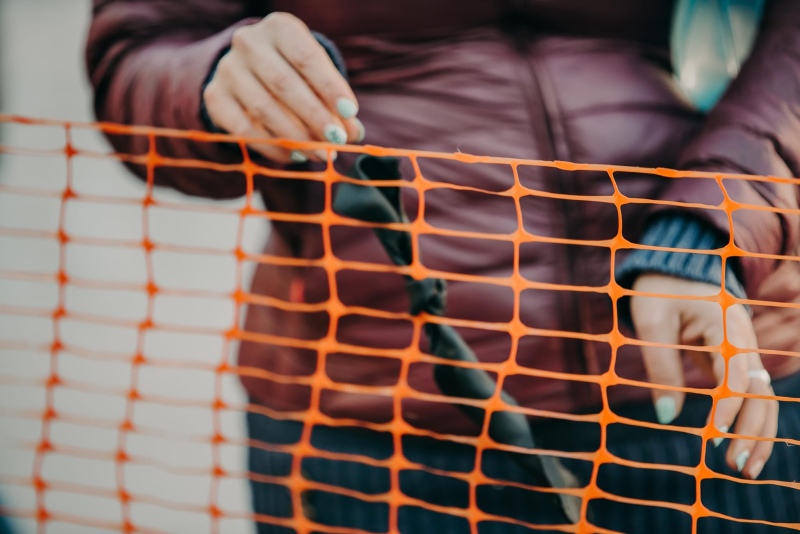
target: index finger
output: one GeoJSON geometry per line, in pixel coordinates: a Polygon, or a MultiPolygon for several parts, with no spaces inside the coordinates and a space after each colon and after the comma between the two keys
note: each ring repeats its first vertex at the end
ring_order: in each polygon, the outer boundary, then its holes
{"type": "MultiPolygon", "coordinates": [[[[644,341],[656,343],[663,346],[642,345],[641,350],[646,372],[651,383],[675,387],[684,387],[683,363],[679,349],[662,345],[677,345],[680,341],[680,317],[672,307],[649,297],[637,296],[631,303],[631,316],[638,337],[644,341]]],[[[682,391],[653,388],[651,392],[657,419],[662,424],[670,424],[681,411],[685,397],[682,391]]]]}
{"type": "Polygon", "coordinates": [[[298,18],[295,24],[302,25],[303,31],[283,31],[277,32],[275,46],[277,50],[284,58],[301,75],[329,109],[336,111],[341,118],[346,119],[354,117],[358,111],[358,105],[357,100],[351,88],[336,67],[325,49],[298,18]]]}

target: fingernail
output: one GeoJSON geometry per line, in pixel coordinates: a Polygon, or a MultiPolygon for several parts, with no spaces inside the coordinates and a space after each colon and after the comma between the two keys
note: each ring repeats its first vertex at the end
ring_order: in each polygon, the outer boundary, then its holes
{"type": "Polygon", "coordinates": [[[366,135],[365,128],[363,124],[360,120],[356,119],[354,119],[354,121],[359,129],[359,133],[354,141],[355,143],[359,143],[363,141],[366,135]]]}
{"type": "MultiPolygon", "coordinates": [[[[720,436],[713,439],[713,443],[715,447],[717,447],[724,441],[725,437],[724,436],[720,436]]],[[[729,429],[728,426],[723,426],[717,430],[721,433],[727,433],[728,429],[729,429]]]]}
{"type": "Polygon", "coordinates": [[[737,455],[735,462],[738,472],[741,473],[750,455],[750,451],[744,450],[737,455]]]}
{"type": "Polygon", "coordinates": [[[341,117],[345,119],[349,119],[355,116],[358,111],[358,107],[356,103],[349,99],[342,97],[337,100],[336,104],[337,110],[341,117]]]}
{"type": "Polygon", "coordinates": [[[758,478],[764,466],[764,463],[761,459],[752,465],[749,471],[749,477],[754,480],[758,478]]]}
{"type": "Polygon", "coordinates": [[[674,420],[677,412],[677,407],[675,399],[669,396],[665,396],[658,399],[655,405],[655,409],[658,422],[661,424],[668,424],[674,420]]]}
{"type": "Polygon", "coordinates": [[[295,150],[291,152],[290,157],[293,162],[300,163],[304,163],[308,161],[308,157],[302,152],[297,150],[295,150]]]}
{"type": "Polygon", "coordinates": [[[324,135],[325,139],[334,144],[342,145],[346,143],[347,139],[347,135],[344,129],[338,125],[332,124],[327,124],[324,129],[324,135]]]}

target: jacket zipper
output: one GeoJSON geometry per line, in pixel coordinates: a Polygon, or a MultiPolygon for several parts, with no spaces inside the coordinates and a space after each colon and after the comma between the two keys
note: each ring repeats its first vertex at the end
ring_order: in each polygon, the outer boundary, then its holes
{"type": "MultiPolygon", "coordinates": [[[[528,49],[522,59],[530,77],[532,93],[529,103],[529,112],[535,139],[548,152],[541,157],[545,159],[570,161],[570,156],[563,132],[555,132],[554,128],[560,128],[558,105],[551,94],[544,85],[547,81],[542,79],[543,69],[537,69],[538,61],[528,49]]],[[[586,357],[584,343],[578,339],[562,339],[567,354],[561,356],[566,358],[568,371],[577,374],[588,374],[589,366],[586,357]]],[[[575,292],[560,297],[562,318],[575,318],[567,321],[577,332],[582,332],[585,323],[579,296],[575,292]]],[[[574,176],[558,169],[548,169],[547,174],[559,194],[573,194],[577,189],[574,176]]],[[[572,229],[577,218],[567,200],[559,200],[558,205],[567,239],[576,239],[572,229]]],[[[585,406],[598,401],[597,395],[593,393],[591,383],[573,382],[572,387],[580,404],[585,406]]],[[[574,285],[576,278],[576,264],[573,247],[567,247],[566,266],[570,284],[574,285]]]]}

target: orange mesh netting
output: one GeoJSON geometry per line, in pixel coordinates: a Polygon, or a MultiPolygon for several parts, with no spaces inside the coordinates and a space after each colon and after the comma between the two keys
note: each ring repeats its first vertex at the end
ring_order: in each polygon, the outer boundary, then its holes
{"type": "MultiPolygon", "coordinates": [[[[402,399],[448,400],[415,389],[407,381],[410,365],[440,361],[419,348],[426,322],[508,333],[511,341],[510,359],[473,365],[492,373],[500,385],[512,374],[596,383],[602,394],[603,409],[597,414],[576,415],[505,405],[498,390],[489,400],[459,399],[461,404],[540,417],[597,423],[601,428],[600,449],[590,453],[546,452],[550,455],[592,462],[592,476],[587,486],[569,491],[582,499],[580,523],[546,528],[567,532],[609,532],[592,524],[586,513],[591,500],[604,499],[670,509],[691,516],[692,532],[707,517],[800,529],[800,524],[731,517],[703,505],[700,488],[704,480],[716,478],[743,484],[770,484],[800,491],[800,484],[790,481],[748,481],[711,470],[703,461],[692,467],[636,462],[616,456],[606,448],[606,430],[615,424],[663,427],[622,417],[609,408],[607,390],[618,385],[645,386],[615,373],[615,357],[620,346],[645,344],[624,334],[616,319],[618,299],[635,293],[618,286],[613,275],[616,251],[641,247],[624,236],[622,225],[624,206],[658,202],[629,195],[618,186],[618,177],[627,173],[649,174],[660,179],[714,180],[725,198],[716,206],[673,205],[726,212],[732,227],[737,210],[767,210],[797,216],[799,212],[744,204],[727,195],[727,180],[800,183],[795,180],[514,159],[366,147],[335,147],[336,151],[394,156],[408,160],[416,174],[398,185],[417,191],[420,214],[404,225],[361,223],[332,211],[332,185],[348,180],[329,165],[322,171],[292,171],[264,169],[248,158],[244,141],[218,135],[103,124],[78,124],[0,116],[0,125],[19,134],[0,145],[4,180],[0,182],[0,422],[2,430],[0,474],[4,512],[32,531],[245,532],[254,519],[295,528],[299,532],[362,532],[354,529],[322,527],[303,515],[301,493],[317,489],[388,504],[390,531],[397,532],[398,507],[411,504],[465,518],[475,533],[479,522],[498,518],[476,506],[477,486],[498,483],[476,466],[471,473],[441,473],[469,484],[471,500],[466,508],[426,504],[402,492],[398,472],[408,468],[427,470],[399,452],[403,435],[449,437],[415,427],[402,417],[402,399]],[[569,332],[531,327],[520,319],[518,305],[511,322],[501,324],[348,306],[337,288],[336,273],[345,269],[487,284],[512,290],[517,304],[524,289],[603,293],[614,303],[614,329],[607,333],[569,332]],[[416,258],[409,267],[344,260],[332,252],[330,234],[333,226],[387,227],[412,232],[415,251],[421,234],[510,243],[517,258],[505,278],[435,271],[416,258]],[[503,166],[514,180],[508,189],[479,193],[512,199],[518,223],[513,231],[497,233],[444,229],[430,224],[424,215],[427,194],[440,189],[475,191],[469,186],[426,179],[423,160],[443,160],[467,166],[503,166]],[[306,423],[299,443],[290,447],[296,456],[285,482],[293,492],[294,519],[252,515],[244,482],[255,476],[246,470],[243,454],[249,442],[238,425],[248,409],[306,423]],[[347,455],[315,449],[310,439],[313,424],[364,427],[392,433],[396,452],[386,460],[362,458],[364,463],[389,468],[390,491],[374,495],[329,486],[304,477],[300,458],[353,459],[347,455]],[[314,351],[319,361],[310,375],[267,376],[276,382],[309,386],[312,404],[305,412],[278,412],[248,403],[235,380],[241,374],[263,376],[265,371],[237,367],[234,348],[242,339],[314,351]],[[609,280],[602,287],[556,286],[528,279],[520,273],[519,248],[536,242],[604,248],[610,250],[609,280]],[[525,197],[594,203],[616,210],[620,224],[615,236],[599,242],[532,235],[521,222],[525,197]],[[612,362],[605,372],[577,377],[518,366],[513,355],[521,338],[530,335],[567,338],[610,345],[612,362]],[[693,477],[697,489],[695,503],[656,502],[608,493],[596,483],[599,470],[607,463],[677,472],[693,477]],[[314,304],[250,295],[247,285],[250,269],[258,263],[324,269],[331,289],[328,301],[314,304]],[[159,166],[202,168],[243,173],[247,180],[247,196],[237,203],[193,200],[153,186],[153,176],[159,166]],[[267,219],[317,225],[322,229],[324,257],[312,260],[265,255],[246,243],[250,225],[265,226],[267,219]],[[251,301],[295,312],[327,311],[332,325],[320,340],[307,340],[243,331],[242,307],[251,301]],[[326,200],[322,213],[265,213],[253,185],[256,175],[324,183],[326,200]],[[345,314],[356,313],[366,317],[405,320],[413,325],[413,342],[402,350],[350,346],[337,338],[336,325],[345,314]],[[391,387],[343,383],[326,373],[326,358],[341,351],[400,360],[399,380],[391,387]],[[572,173],[603,172],[610,178],[609,195],[590,198],[529,189],[520,179],[522,169],[546,167],[572,173]],[[389,424],[335,419],[319,410],[320,397],[326,389],[391,397],[395,416],[389,424]],[[230,165],[170,159],[157,152],[159,137],[187,138],[199,143],[236,142],[245,155],[243,163],[230,165]],[[185,218],[183,225],[204,217],[219,221],[218,248],[200,239],[185,242],[164,223],[167,213],[185,218]],[[99,133],[146,136],[150,150],[141,154],[115,154],[86,140],[99,133]],[[148,181],[120,191],[101,178],[124,162],[146,166],[148,181]],[[193,275],[189,266],[180,277],[159,274],[171,261],[185,266],[219,264],[225,282],[193,275]],[[116,227],[111,214],[140,219],[138,231],[116,227]],[[168,312],[178,304],[199,310],[195,315],[168,312]],[[140,274],[125,277],[121,273],[132,264],[141,265],[140,274]]],[[[741,301],[722,289],[719,294],[705,298],[725,308],[744,301],[755,310],[800,308],[800,304],[757,298],[741,301]]],[[[452,440],[475,446],[478,458],[488,449],[533,453],[493,441],[488,435],[488,416],[479,437],[451,436],[452,440]]],[[[795,263],[800,257],[777,257],[741,250],[732,242],[714,253],[726,258],[749,255],[795,263]]],[[[710,427],[675,429],[701,438],[703,455],[719,432],[710,427]]],[[[800,355],[785,347],[761,347],[761,354],[792,359],[800,355]]],[[[734,394],[724,385],[712,390],[681,389],[719,399],[734,394]]],[[[725,358],[744,351],[725,340],[720,346],[694,350],[719,350],[725,358]]],[[[289,148],[334,148],[328,145],[280,142],[289,148]]],[[[800,435],[775,440],[800,446],[800,435]]],[[[500,518],[536,530],[546,527],[500,518]]]]}

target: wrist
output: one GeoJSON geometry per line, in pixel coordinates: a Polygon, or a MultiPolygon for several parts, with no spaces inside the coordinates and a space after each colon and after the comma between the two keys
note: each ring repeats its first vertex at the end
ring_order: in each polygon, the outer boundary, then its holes
{"type": "MultiPolygon", "coordinates": [[[[674,212],[664,212],[648,222],[639,240],[641,244],[650,246],[677,249],[704,251],[700,252],[642,249],[633,250],[616,270],[615,277],[618,285],[631,290],[641,275],[648,274],[658,274],[695,282],[705,283],[718,288],[724,287],[727,292],[738,298],[747,298],[741,280],[736,259],[728,259],[725,265],[725,284],[722,283],[723,260],[721,256],[712,252],[726,245],[728,241],[727,236],[693,216],[674,212]]],[[[624,298],[619,301],[618,309],[621,322],[630,325],[630,298],[624,298]]]]}

